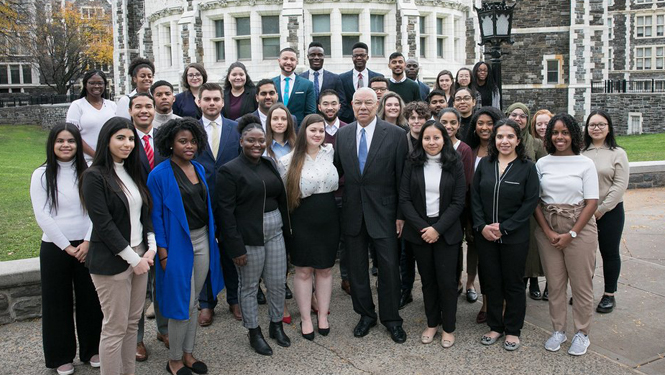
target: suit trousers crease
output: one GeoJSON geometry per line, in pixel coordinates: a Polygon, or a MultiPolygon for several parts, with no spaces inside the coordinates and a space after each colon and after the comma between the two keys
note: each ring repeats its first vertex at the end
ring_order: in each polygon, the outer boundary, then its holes
{"type": "MultiPolygon", "coordinates": [[[[588,335],[593,314],[593,284],[592,279],[595,267],[595,253],[598,246],[596,219],[592,216],[588,223],[577,235],[565,249],[559,250],[552,246],[541,227],[537,228],[535,234],[543,266],[548,282],[550,316],[555,331],[565,331],[567,324],[567,287],[569,280],[574,302],[572,309],[575,332],[580,331],[588,335]]],[[[541,207],[546,220],[556,233],[567,233],[573,227],[583,208],[583,204],[574,205],[560,204],[545,205],[541,203],[541,207]]]]}
{"type": "MultiPolygon", "coordinates": [[[[45,362],[47,368],[56,368],[64,364],[73,362],[76,354],[77,338],[79,346],[79,357],[82,362],[88,362],[92,356],[99,353],[99,345],[103,316],[98,297],[88,270],[83,263],[71,256],[51,242],[42,242],[40,250],[40,264],[42,303],[42,334],[45,362]],[[76,303],[74,308],[74,294],[76,303]],[[76,315],[74,320],[74,310],[76,315]]],[[[71,241],[72,246],[77,247],[82,241],[71,241]]]]}
{"type": "MultiPolygon", "coordinates": [[[[132,267],[128,265],[127,269],[119,274],[111,275],[105,275],[91,274],[98,295],[104,316],[99,349],[101,365],[101,375],[110,375],[131,374],[135,373],[136,340],[139,320],[144,308],[147,285],[148,273],[140,275],[134,274],[132,267]]],[[[145,245],[142,243],[132,249],[141,256],[146,252],[145,245]]]]}

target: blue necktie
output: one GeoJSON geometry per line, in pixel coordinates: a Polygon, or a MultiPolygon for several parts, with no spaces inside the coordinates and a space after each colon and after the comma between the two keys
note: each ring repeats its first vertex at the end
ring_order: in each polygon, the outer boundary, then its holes
{"type": "Polygon", "coordinates": [[[366,138],[366,133],[364,128],[362,129],[361,130],[361,134],[358,153],[358,157],[360,170],[360,174],[362,175],[367,158],[368,150],[366,138]]]}
{"type": "Polygon", "coordinates": [[[319,95],[319,72],[317,71],[315,72],[314,73],[314,79],[313,83],[314,83],[315,96],[318,101],[319,95]]]}
{"type": "Polygon", "coordinates": [[[290,87],[289,84],[290,78],[288,77],[286,78],[285,79],[285,84],[283,98],[283,102],[285,106],[288,106],[289,96],[289,91],[290,87]]]}

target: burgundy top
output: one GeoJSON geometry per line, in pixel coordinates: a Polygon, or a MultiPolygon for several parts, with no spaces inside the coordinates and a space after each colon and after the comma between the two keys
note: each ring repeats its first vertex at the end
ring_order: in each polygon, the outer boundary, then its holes
{"type": "Polygon", "coordinates": [[[227,118],[234,119],[241,117],[241,111],[243,96],[243,94],[237,97],[235,96],[231,93],[229,96],[229,104],[228,102],[229,108],[229,117],[227,118]]]}

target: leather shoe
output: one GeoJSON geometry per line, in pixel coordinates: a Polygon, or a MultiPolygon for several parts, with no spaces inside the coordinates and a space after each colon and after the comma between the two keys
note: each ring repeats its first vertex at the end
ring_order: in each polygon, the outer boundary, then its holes
{"type": "Polygon", "coordinates": [[[302,337],[310,341],[313,341],[315,336],[314,331],[311,332],[306,334],[303,330],[302,327],[302,321],[300,324],[301,333],[302,337]]]}
{"type": "Polygon", "coordinates": [[[349,296],[351,293],[350,284],[348,280],[342,280],[341,282],[341,286],[342,290],[344,290],[349,296]]]}
{"type": "Polygon", "coordinates": [[[198,323],[201,327],[205,327],[211,325],[213,321],[214,311],[213,309],[207,308],[202,308],[199,313],[198,322],[198,323]]]}
{"type": "Polygon", "coordinates": [[[479,311],[476,318],[476,323],[481,324],[486,322],[487,320],[487,313],[483,311],[479,311]]]}
{"type": "Polygon", "coordinates": [[[240,309],[239,304],[231,304],[233,305],[229,305],[229,311],[233,314],[234,318],[238,321],[242,321],[242,314],[240,309]]]}
{"type": "Polygon", "coordinates": [[[190,369],[185,366],[182,367],[175,373],[171,370],[170,365],[168,360],[166,364],[166,369],[169,374],[174,375],[191,375],[192,373],[190,369]]]}
{"type": "Polygon", "coordinates": [[[277,342],[279,346],[285,347],[289,347],[291,345],[291,341],[284,331],[283,328],[282,322],[274,323],[276,322],[270,322],[269,329],[269,337],[277,342]]]}
{"type": "Polygon", "coordinates": [[[288,285],[288,284],[285,283],[285,299],[291,299],[293,298],[293,294],[288,285]]]}
{"type": "Polygon", "coordinates": [[[137,343],[136,354],[136,361],[138,362],[142,362],[147,360],[148,358],[148,353],[146,348],[143,342],[139,342],[137,343]]]}
{"type": "Polygon", "coordinates": [[[413,299],[411,291],[412,290],[406,290],[402,291],[401,296],[399,303],[399,309],[403,309],[407,304],[413,302],[413,299]]]}
{"type": "Polygon", "coordinates": [[[260,326],[253,329],[249,329],[248,335],[249,337],[251,347],[255,350],[255,352],[262,355],[270,356],[274,353],[271,348],[265,340],[262,334],[260,326]]]}
{"type": "Polygon", "coordinates": [[[470,303],[474,303],[477,301],[478,297],[478,296],[475,290],[473,289],[467,289],[466,294],[466,300],[470,303]]]}
{"type": "Polygon", "coordinates": [[[541,300],[542,298],[541,292],[538,290],[531,290],[529,293],[529,297],[534,300],[541,300]]]}
{"type": "Polygon", "coordinates": [[[170,349],[169,337],[168,334],[162,334],[158,332],[156,336],[157,340],[163,342],[166,348],[169,349],[170,349]]]}
{"type": "Polygon", "coordinates": [[[405,342],[407,337],[407,333],[403,330],[402,326],[395,326],[393,327],[389,327],[388,330],[390,334],[393,341],[400,344],[405,342]]]}
{"type": "Polygon", "coordinates": [[[549,299],[549,294],[547,288],[546,288],[543,293],[542,298],[543,301],[548,301],[549,299]]]}
{"type": "Polygon", "coordinates": [[[257,302],[259,305],[263,305],[267,303],[266,297],[263,291],[259,285],[257,293],[257,302]]]}
{"type": "Polygon", "coordinates": [[[362,317],[354,329],[354,333],[353,331],[355,337],[362,337],[366,336],[369,332],[370,328],[376,326],[377,323],[376,320],[362,319],[362,317]]]}
{"type": "Polygon", "coordinates": [[[603,295],[603,296],[596,309],[597,313],[611,313],[613,310],[615,306],[615,297],[613,296],[603,295]]]}
{"type": "Polygon", "coordinates": [[[208,368],[206,364],[200,361],[196,361],[190,366],[189,366],[183,362],[184,366],[190,370],[194,373],[199,374],[207,374],[208,370],[208,368]]]}

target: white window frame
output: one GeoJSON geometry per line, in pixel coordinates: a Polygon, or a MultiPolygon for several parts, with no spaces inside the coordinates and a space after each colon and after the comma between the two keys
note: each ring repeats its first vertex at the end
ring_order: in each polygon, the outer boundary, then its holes
{"type": "Polygon", "coordinates": [[[418,42],[419,56],[421,58],[426,58],[430,56],[428,49],[429,39],[430,35],[429,35],[427,26],[428,24],[428,18],[432,19],[426,14],[419,15],[419,23],[418,27],[419,35],[419,44],[418,42]]]}
{"type": "MultiPolygon", "coordinates": [[[[356,12],[342,12],[340,19],[340,26],[342,41],[342,53],[343,57],[350,57],[352,54],[344,54],[344,45],[343,41],[345,37],[357,37],[359,42],[361,35],[361,20],[360,13],[356,12]],[[358,31],[344,31],[342,27],[343,27],[343,19],[345,15],[355,15],[358,19],[358,31]]],[[[368,51],[368,55],[372,56],[371,55],[371,45],[370,47],[370,51],[368,51]]]]}
{"type": "Polygon", "coordinates": [[[641,112],[629,112],[628,115],[627,125],[627,129],[626,133],[627,135],[638,134],[642,134],[643,119],[642,114],[641,112]],[[636,119],[638,121],[637,130],[633,124],[636,119]]]}
{"type": "Polygon", "coordinates": [[[310,21],[312,25],[314,25],[314,18],[318,16],[327,16],[328,18],[329,30],[326,32],[314,32],[313,27],[311,33],[312,41],[316,40],[313,38],[327,38],[328,42],[329,48],[325,48],[324,44],[324,57],[332,57],[332,30],[333,26],[332,21],[332,13],[310,13],[310,21]]]}
{"type": "MultiPolygon", "coordinates": [[[[661,12],[645,13],[640,13],[635,15],[634,30],[634,38],[639,39],[660,38],[665,37],[665,12],[659,11],[661,12]],[[658,35],[659,31],[658,26],[660,26],[662,35],[658,35]],[[641,26],[639,20],[643,20],[641,26]],[[642,35],[639,35],[640,31],[642,35]]],[[[658,0],[661,1],[665,1],[665,0],[658,0]]]]}
{"type": "Polygon", "coordinates": [[[543,65],[542,69],[543,81],[543,85],[550,85],[548,86],[563,84],[563,55],[543,55],[543,65]],[[548,74],[549,76],[548,63],[550,61],[558,61],[558,78],[557,82],[548,82],[548,74]]]}
{"type": "Polygon", "coordinates": [[[253,57],[252,55],[252,51],[251,36],[252,32],[251,27],[252,23],[252,19],[251,15],[246,13],[236,14],[232,15],[233,21],[233,38],[236,60],[241,61],[251,61],[253,57]],[[250,56],[246,57],[240,58],[239,53],[238,42],[242,40],[250,40],[250,56]],[[249,33],[244,35],[238,35],[238,19],[243,19],[246,18],[249,20],[250,28],[249,33]]]}
{"type": "Polygon", "coordinates": [[[226,22],[224,18],[212,18],[210,19],[212,26],[212,37],[210,38],[214,51],[214,63],[226,61],[226,44],[227,46],[226,39],[226,22]],[[218,59],[218,43],[221,42],[224,49],[224,59],[218,59]],[[222,22],[223,36],[217,36],[217,24],[218,20],[222,22]]]}
{"type": "Polygon", "coordinates": [[[386,17],[387,13],[376,12],[372,12],[370,15],[370,21],[372,16],[383,16],[383,32],[379,32],[371,31],[371,20],[370,23],[370,55],[380,57],[389,57],[385,54],[387,53],[386,46],[386,37],[389,35],[386,31],[386,17]],[[383,42],[383,55],[375,55],[373,49],[372,37],[378,37],[382,38],[383,42]]]}
{"type": "Polygon", "coordinates": [[[163,38],[161,45],[163,48],[163,53],[166,58],[166,67],[173,67],[173,50],[172,46],[173,42],[173,38],[172,36],[173,30],[172,26],[170,22],[166,22],[159,25],[160,37],[163,38]]]}
{"type": "Polygon", "coordinates": [[[636,46],[634,50],[634,70],[645,71],[654,70],[658,71],[665,70],[665,44],[663,45],[658,45],[636,46]],[[642,60],[642,67],[638,67],[638,61],[642,60]],[[640,49],[642,52],[642,56],[638,56],[640,49]],[[658,67],[658,60],[662,60],[660,63],[660,67],[658,67]],[[646,55],[648,50],[648,56],[646,55]],[[660,55],[658,54],[660,51],[660,55]],[[648,64],[646,63],[648,60],[648,64]],[[649,67],[647,68],[647,64],[649,67]]]}
{"type": "Polygon", "coordinates": [[[278,33],[274,34],[264,34],[263,25],[263,17],[277,17],[279,24],[283,21],[280,18],[280,14],[273,12],[268,12],[266,13],[260,13],[261,27],[261,32],[260,36],[261,42],[261,56],[263,60],[273,60],[279,58],[279,52],[281,45],[281,30],[278,25],[278,33]],[[277,39],[279,45],[278,49],[277,56],[270,56],[266,58],[264,55],[264,39],[277,39]]]}

